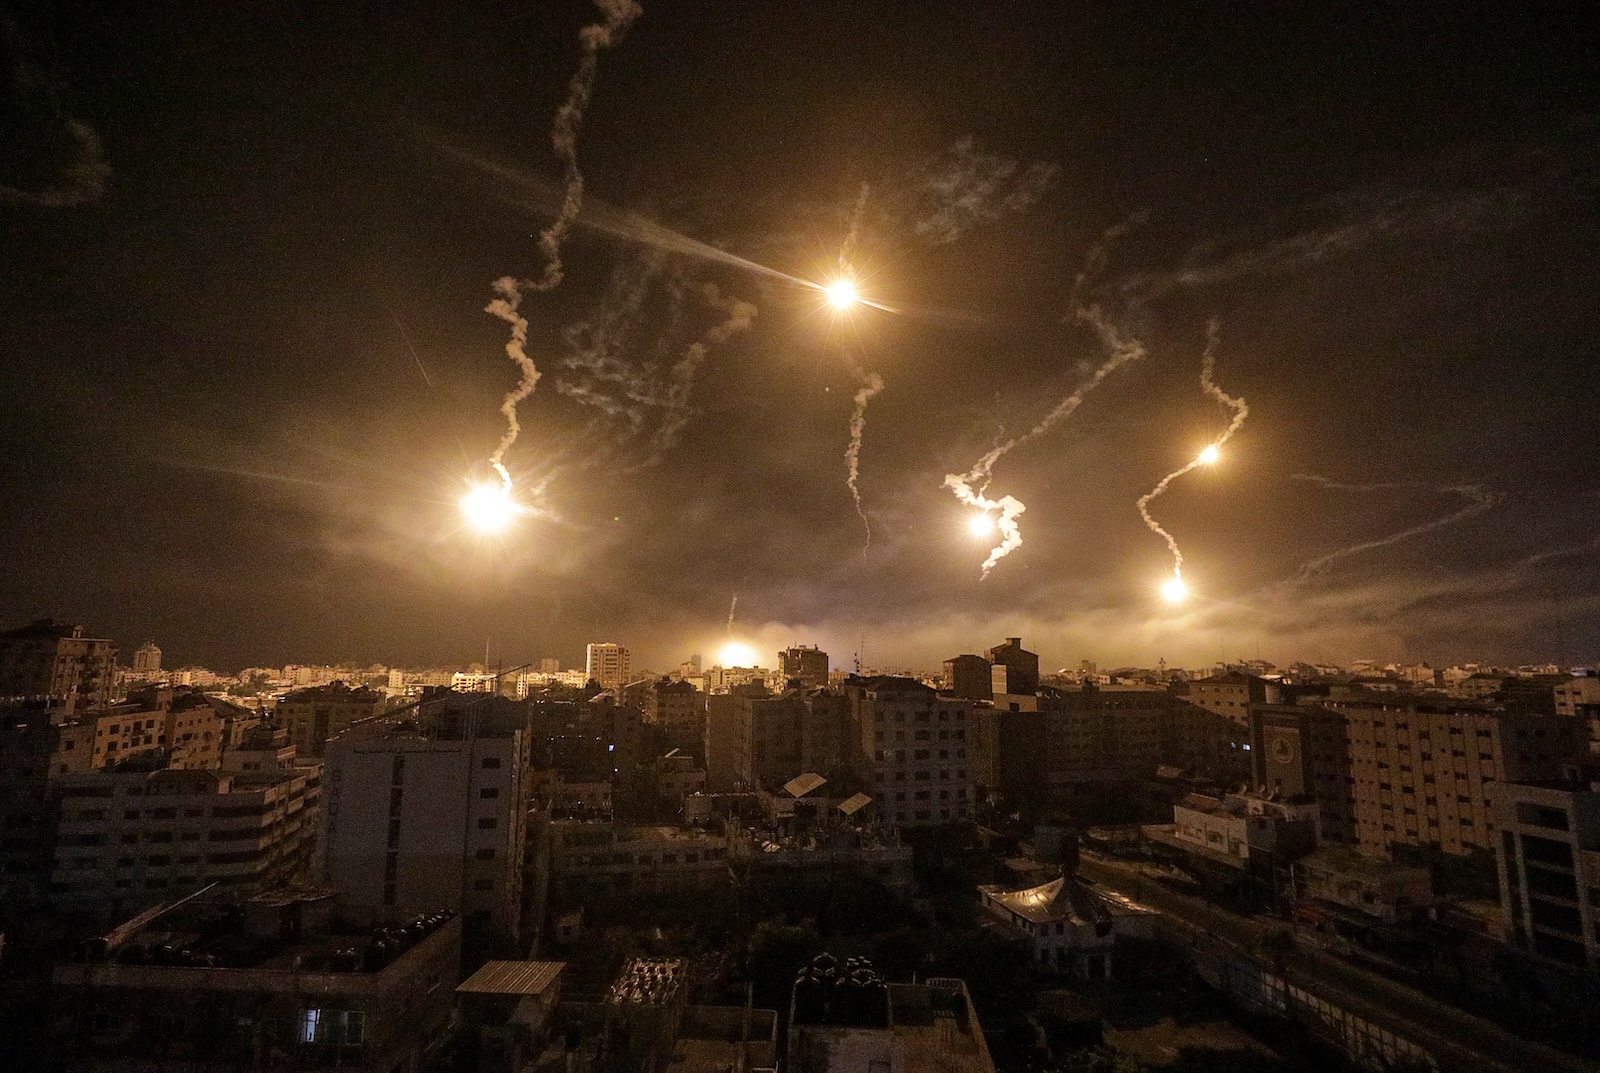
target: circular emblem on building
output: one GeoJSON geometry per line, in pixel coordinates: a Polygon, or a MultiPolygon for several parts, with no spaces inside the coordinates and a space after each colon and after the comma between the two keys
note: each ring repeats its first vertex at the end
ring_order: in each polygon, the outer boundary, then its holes
{"type": "Polygon", "coordinates": [[[1286,765],[1292,763],[1295,755],[1295,748],[1293,742],[1286,737],[1277,737],[1271,745],[1271,754],[1274,761],[1279,764],[1286,765]]]}

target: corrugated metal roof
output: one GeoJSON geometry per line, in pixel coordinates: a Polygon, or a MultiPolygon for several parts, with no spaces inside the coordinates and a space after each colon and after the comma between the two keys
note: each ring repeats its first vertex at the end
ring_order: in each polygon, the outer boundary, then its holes
{"type": "Polygon", "coordinates": [[[566,962],[536,961],[490,961],[457,987],[456,992],[517,995],[533,995],[542,993],[554,982],[565,967],[566,962]]]}
{"type": "Polygon", "coordinates": [[[865,794],[858,792],[838,806],[839,810],[849,817],[871,802],[872,798],[865,794]]]}
{"type": "Polygon", "coordinates": [[[826,783],[826,779],[817,773],[807,772],[792,779],[784,785],[784,790],[797,799],[802,797],[826,783]]]}

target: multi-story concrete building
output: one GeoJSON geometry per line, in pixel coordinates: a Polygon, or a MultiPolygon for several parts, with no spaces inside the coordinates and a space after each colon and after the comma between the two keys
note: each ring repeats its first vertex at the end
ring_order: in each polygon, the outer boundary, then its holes
{"type": "Polygon", "coordinates": [[[944,681],[948,692],[955,696],[975,700],[988,701],[993,698],[992,666],[988,659],[974,654],[960,654],[944,662],[944,681]]]}
{"type": "Polygon", "coordinates": [[[804,645],[787,648],[779,653],[779,670],[786,683],[797,680],[802,686],[813,689],[827,687],[830,668],[828,654],[817,647],[804,645]]]}
{"type": "Polygon", "coordinates": [[[704,741],[704,754],[708,791],[719,792],[750,788],[746,774],[748,757],[752,748],[749,742],[751,718],[746,700],[771,696],[763,684],[739,687],[729,693],[713,693],[706,696],[706,727],[704,741]]]}
{"type": "Polygon", "coordinates": [[[53,862],[55,838],[55,801],[49,791],[64,728],[51,722],[49,706],[43,701],[9,706],[0,712],[0,916],[8,928],[21,922],[11,914],[29,913],[44,903],[53,862]]]}
{"type": "Polygon", "coordinates": [[[1600,969],[1600,763],[1586,761],[1567,765],[1561,779],[1538,782],[1501,782],[1492,786],[1493,810],[1498,836],[1496,852],[1502,906],[1512,943],[1549,958],[1600,969]]]}
{"type": "Polygon", "coordinates": [[[57,708],[60,718],[65,721],[84,708],[103,708],[112,704],[116,682],[116,645],[110,640],[84,636],[84,627],[42,619],[28,625],[0,633],[0,697],[21,698],[53,698],[62,702],[57,708]]]}
{"type": "Polygon", "coordinates": [[[998,796],[1013,804],[1040,800],[1048,786],[1048,750],[1040,745],[1047,740],[1049,716],[1032,706],[1027,711],[996,708],[990,703],[976,702],[971,710],[968,754],[976,792],[987,799],[998,796]]]}
{"type": "Polygon", "coordinates": [[[703,759],[706,716],[702,693],[691,683],[664,677],[653,681],[645,692],[643,708],[643,718],[646,725],[656,725],[661,728],[668,746],[703,759]]]}
{"type": "Polygon", "coordinates": [[[127,702],[106,709],[80,713],[74,722],[63,726],[59,750],[52,760],[52,772],[61,775],[107,768],[140,753],[161,752],[165,767],[195,769],[216,768],[230,732],[230,722],[253,722],[255,718],[236,706],[219,704],[197,692],[179,692],[165,685],[148,687],[131,696],[127,702]]]}
{"type": "Polygon", "coordinates": [[[838,773],[841,769],[859,767],[858,737],[854,731],[848,699],[837,693],[793,689],[777,696],[742,695],[736,697],[735,760],[736,783],[774,790],[803,772],[838,773]]]}
{"type": "Polygon", "coordinates": [[[592,643],[587,646],[586,663],[587,678],[607,689],[620,690],[629,678],[629,651],[624,645],[608,643],[592,643]]]}
{"type": "Polygon", "coordinates": [[[1049,689],[1039,694],[1038,709],[1046,717],[1046,777],[1052,786],[1152,775],[1161,762],[1164,731],[1175,701],[1165,690],[1145,687],[1083,687],[1077,690],[1049,689]]]}
{"type": "Polygon", "coordinates": [[[477,736],[457,727],[441,730],[425,721],[386,718],[355,725],[326,743],[327,788],[320,868],[322,881],[345,892],[347,904],[365,908],[381,918],[394,918],[445,906],[463,912],[471,929],[491,929],[519,936],[527,788],[523,730],[513,730],[494,736],[477,736]]]}
{"type": "Polygon", "coordinates": [[[166,768],[157,753],[136,756],[115,768],[58,777],[55,788],[60,800],[50,897],[56,905],[129,913],[215,883],[241,893],[304,876],[310,863],[320,816],[321,768],[314,765],[249,774],[166,768]]]}
{"type": "Polygon", "coordinates": [[[1575,717],[1579,715],[1581,706],[1600,704],[1600,676],[1588,675],[1569,678],[1554,685],[1553,689],[1555,714],[1564,717],[1575,717]]]}
{"type": "Polygon", "coordinates": [[[698,830],[663,826],[631,826],[580,820],[554,820],[549,823],[550,864],[552,889],[560,900],[578,901],[586,897],[624,896],[655,892],[709,890],[728,883],[728,838],[698,830]]]}
{"type": "Polygon", "coordinates": [[[1196,706],[1225,717],[1238,725],[1247,727],[1249,722],[1250,705],[1277,702],[1276,690],[1264,678],[1235,671],[1231,671],[1211,678],[1196,680],[1188,683],[1187,699],[1196,706]]]}
{"type": "Polygon", "coordinates": [[[988,659],[991,665],[992,689],[993,694],[1006,694],[1020,696],[1033,696],[1039,689],[1039,661],[1037,655],[1022,648],[1021,637],[1008,637],[1004,643],[989,650],[988,659]]]}
{"type": "Polygon", "coordinates": [[[323,755],[324,744],[352,723],[382,713],[388,701],[384,693],[363,687],[352,688],[341,680],[325,686],[317,686],[292,692],[279,701],[276,708],[277,719],[289,732],[290,741],[302,756],[314,757],[323,755]]]}
{"type": "Polygon", "coordinates": [[[1210,780],[1221,785],[1237,785],[1250,781],[1252,749],[1248,725],[1237,722],[1234,718],[1191,703],[1188,698],[1186,682],[1167,690],[1173,697],[1171,710],[1163,719],[1162,760],[1191,776],[1210,780]]]}
{"type": "Polygon", "coordinates": [[[938,694],[933,688],[908,678],[854,679],[843,687],[851,705],[851,719],[859,729],[862,752],[869,758],[870,781],[882,821],[900,827],[933,826],[968,822],[973,818],[974,782],[968,753],[974,701],[938,694]]]}
{"type": "Polygon", "coordinates": [[[1433,847],[1454,855],[1494,851],[1497,843],[1489,787],[1498,782],[1539,780],[1556,776],[1563,760],[1584,749],[1584,735],[1577,721],[1548,716],[1454,707],[1451,702],[1387,694],[1329,697],[1322,704],[1344,716],[1355,838],[1365,849],[1386,857],[1394,846],[1433,847]]]}
{"type": "Polygon", "coordinates": [[[1344,716],[1317,705],[1255,705],[1250,709],[1249,755],[1252,759],[1251,783],[1288,800],[1310,800],[1318,806],[1320,839],[1325,843],[1350,844],[1357,840],[1344,716]]]}
{"type": "Polygon", "coordinates": [[[1589,674],[1568,679],[1554,686],[1554,706],[1557,716],[1579,719],[1587,728],[1590,751],[1600,751],[1600,676],[1589,674]]]}
{"type": "Polygon", "coordinates": [[[244,923],[211,907],[210,919],[178,909],[104,957],[60,962],[53,971],[52,1047],[60,1069],[138,1069],[161,1073],[272,1068],[377,1073],[423,1069],[452,1017],[452,987],[459,978],[461,919],[445,913],[431,914],[381,936],[331,918],[332,892],[274,893],[244,903],[244,923]]]}
{"type": "Polygon", "coordinates": [[[148,641],[135,651],[132,664],[132,671],[135,676],[141,678],[149,678],[160,674],[162,653],[160,648],[152,641],[148,641]]]}

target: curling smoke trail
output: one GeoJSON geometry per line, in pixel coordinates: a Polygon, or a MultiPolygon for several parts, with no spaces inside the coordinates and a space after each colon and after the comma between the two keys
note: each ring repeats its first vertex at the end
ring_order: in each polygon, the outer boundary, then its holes
{"type": "MultiPolygon", "coordinates": [[[[865,528],[864,556],[870,547],[872,533],[869,519],[864,510],[859,488],[860,458],[867,408],[870,400],[884,389],[886,383],[878,373],[868,371],[851,360],[851,368],[860,385],[853,398],[853,407],[850,423],[850,439],[845,455],[847,470],[847,484],[857,513],[865,528]]],[[[871,191],[870,185],[864,182],[861,187],[851,215],[849,228],[841,247],[838,262],[839,271],[844,280],[853,282],[853,256],[859,240],[862,221],[871,191]]]]}
{"type": "Polygon", "coordinates": [[[1217,318],[1211,318],[1207,326],[1207,343],[1203,354],[1200,381],[1203,390],[1234,411],[1233,418],[1224,432],[1193,460],[1164,477],[1156,486],[1138,500],[1138,510],[1148,528],[1164,539],[1174,559],[1174,579],[1180,582],[1183,557],[1175,538],[1158,523],[1148,509],[1151,502],[1165,492],[1174,480],[1199,467],[1215,460],[1217,451],[1236,433],[1248,416],[1249,408],[1243,399],[1227,395],[1214,383],[1215,354],[1220,337],[1220,326],[1217,318]]]}
{"type": "Polygon", "coordinates": [[[861,385],[853,397],[854,406],[850,423],[850,442],[845,455],[847,466],[847,484],[853,498],[855,508],[867,533],[863,553],[870,547],[871,535],[870,521],[864,511],[858,485],[860,454],[866,418],[866,411],[869,401],[884,389],[885,382],[879,374],[855,366],[854,371],[861,385]]]}
{"type": "Polygon", "coordinates": [[[541,374],[526,353],[528,322],[518,311],[525,292],[544,292],[554,289],[562,280],[561,243],[582,209],[584,182],[576,160],[576,139],[583,115],[591,99],[600,49],[614,45],[643,11],[634,0],[595,0],[604,20],[584,27],[580,32],[582,56],[578,70],[570,81],[566,100],[558,110],[552,128],[552,146],[563,164],[564,192],[558,215],[540,235],[537,243],[545,261],[543,275],[537,280],[502,277],[492,285],[497,296],[484,309],[511,325],[511,337],[504,348],[509,358],[519,366],[521,376],[517,385],[505,396],[500,408],[508,427],[488,461],[501,478],[503,491],[509,493],[513,482],[502,460],[521,432],[516,407],[534,391],[541,374]]]}
{"type": "Polygon", "coordinates": [[[1022,502],[1009,495],[993,501],[984,495],[996,463],[1013,449],[1045,433],[1075,410],[1087,395],[1116,370],[1145,356],[1147,350],[1137,338],[1124,337],[1097,306],[1079,307],[1074,316],[1092,327],[1111,356],[1089,378],[1030,430],[997,446],[985,455],[965,474],[947,474],[944,481],[961,502],[988,514],[999,512],[996,520],[1002,539],[991,551],[981,567],[981,578],[986,578],[997,562],[1021,545],[1022,539],[1017,519],[1026,508],[1022,502]]]}
{"type": "Polygon", "coordinates": [[[735,592],[732,596],[730,607],[727,619],[727,632],[730,639],[734,637],[733,629],[738,599],[738,594],[735,592]]]}
{"type": "Polygon", "coordinates": [[[689,399],[695,373],[708,356],[711,346],[723,343],[735,335],[749,330],[758,311],[754,303],[722,295],[714,283],[706,283],[701,293],[709,305],[726,313],[726,319],[710,329],[702,339],[690,345],[682,357],[673,367],[662,403],[666,412],[650,443],[650,455],[635,468],[645,468],[658,462],[662,453],[673,445],[690,415],[689,399]]]}
{"type": "Polygon", "coordinates": [[[1347,484],[1333,481],[1315,474],[1294,474],[1291,479],[1312,482],[1330,490],[1359,492],[1406,489],[1426,489],[1458,495],[1468,500],[1465,505],[1449,514],[1387,536],[1340,549],[1302,565],[1292,580],[1294,584],[1304,583],[1324,571],[1335,562],[1363,552],[1393,545],[1467,519],[1491,509],[1500,502],[1500,497],[1478,485],[1470,484],[1438,487],[1409,482],[1384,482],[1368,484],[1347,484]]]}

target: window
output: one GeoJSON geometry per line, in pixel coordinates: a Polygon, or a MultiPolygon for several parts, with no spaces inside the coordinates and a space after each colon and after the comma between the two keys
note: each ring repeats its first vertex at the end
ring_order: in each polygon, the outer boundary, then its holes
{"type": "Polygon", "coordinates": [[[481,760],[480,765],[481,769],[488,770],[495,770],[501,768],[501,763],[500,758],[494,757],[486,757],[481,760]]]}
{"type": "Polygon", "coordinates": [[[477,820],[477,828],[481,830],[495,829],[498,825],[498,820],[494,817],[484,817],[477,820]]]}
{"type": "Polygon", "coordinates": [[[494,888],[494,879],[479,879],[474,882],[474,889],[478,891],[492,891],[494,888]]]}
{"type": "Polygon", "coordinates": [[[297,1036],[298,1042],[305,1044],[315,1044],[357,1046],[365,1043],[364,1012],[315,1009],[304,1009],[301,1014],[297,1036]]]}
{"type": "Polygon", "coordinates": [[[485,848],[480,848],[476,850],[476,859],[481,860],[494,860],[496,855],[496,850],[490,846],[485,848]]]}
{"type": "Polygon", "coordinates": [[[480,799],[493,799],[498,797],[500,791],[495,787],[485,787],[480,790],[480,799]]]}

